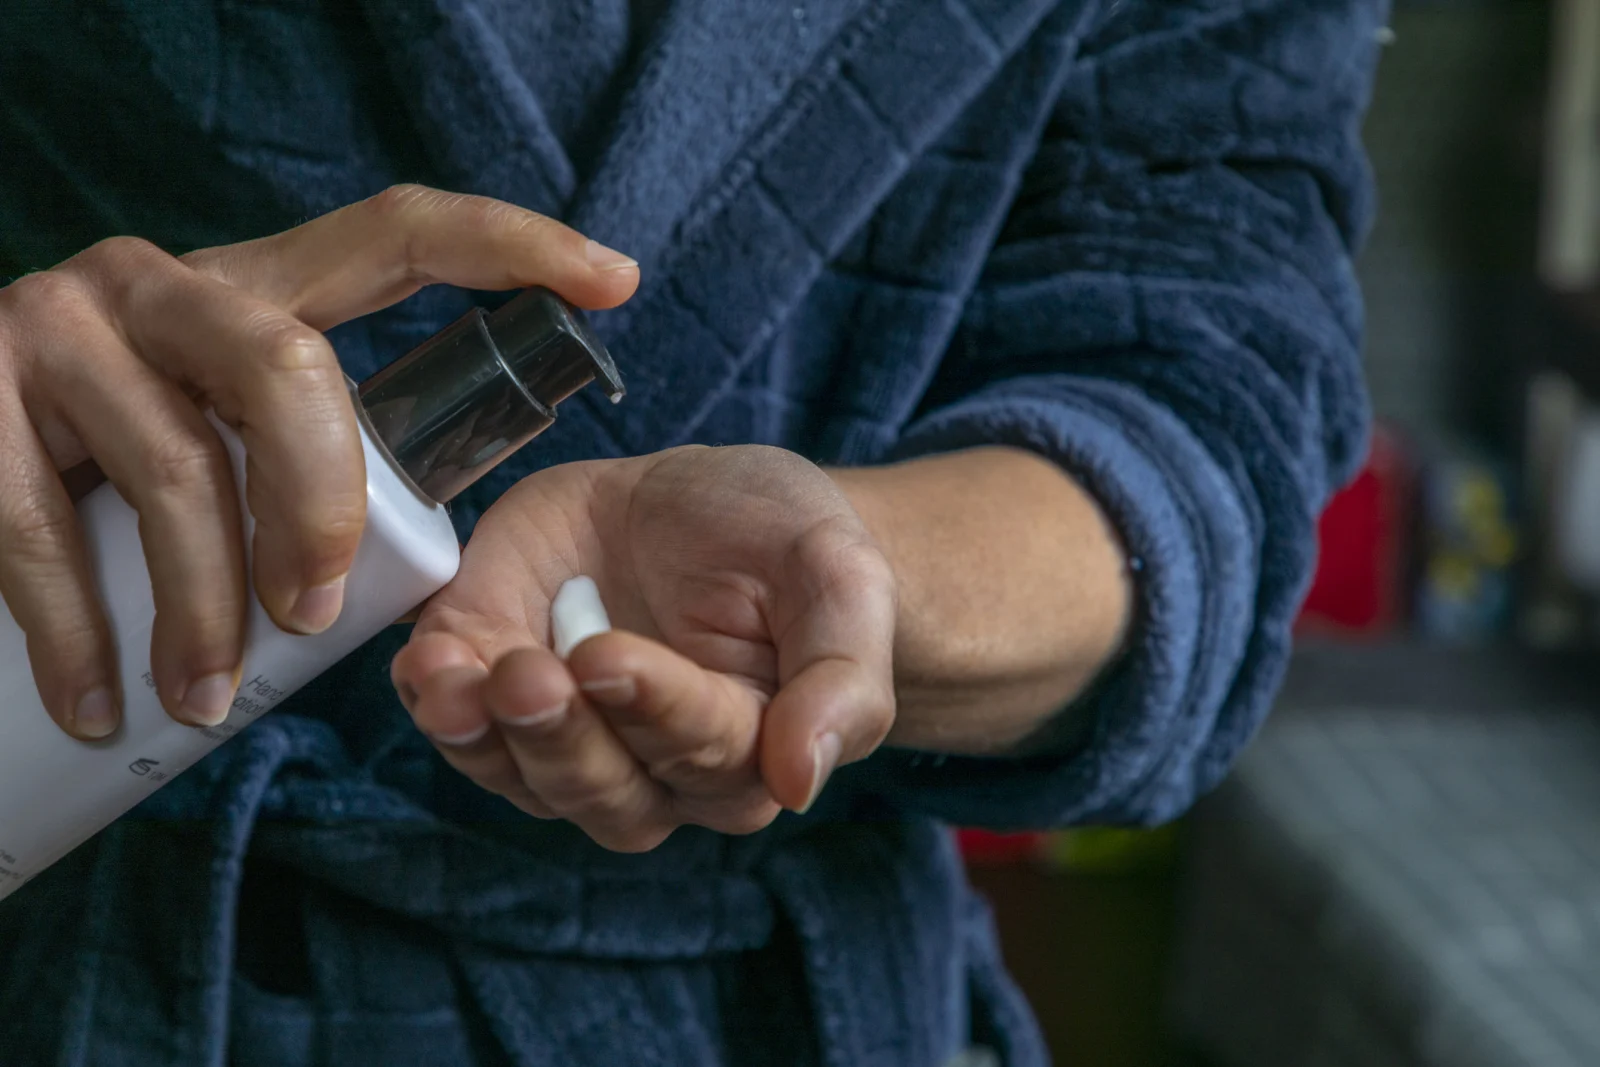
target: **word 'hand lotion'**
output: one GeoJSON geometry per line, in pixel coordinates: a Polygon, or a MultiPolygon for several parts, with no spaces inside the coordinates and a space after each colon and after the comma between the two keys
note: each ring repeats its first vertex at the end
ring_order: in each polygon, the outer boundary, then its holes
{"type": "MultiPolygon", "coordinates": [[[[123,723],[105,741],[81,742],[66,735],[47,714],[32,680],[23,634],[9,613],[0,609],[0,900],[135,806],[145,797],[444,586],[459,567],[459,542],[443,505],[554,422],[557,404],[598,377],[614,402],[623,390],[614,364],[579,312],[545,290],[533,288],[489,315],[477,308],[357,388],[368,484],[367,524],[346,583],[345,606],[336,624],[318,636],[295,636],[278,629],[251,595],[240,688],[227,720],[212,729],[196,729],[170,720],[149,681],[149,642],[155,610],[134,512],[108,483],[82,499],[78,512],[118,652],[123,694],[123,723]]],[[[244,453],[236,437],[223,430],[243,490],[244,453]]],[[[246,543],[253,527],[245,509],[246,543]]]]}

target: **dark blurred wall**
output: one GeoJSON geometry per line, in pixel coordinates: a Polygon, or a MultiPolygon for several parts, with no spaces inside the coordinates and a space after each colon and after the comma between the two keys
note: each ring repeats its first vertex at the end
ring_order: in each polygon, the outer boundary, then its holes
{"type": "Polygon", "coordinates": [[[1539,307],[1534,280],[1548,4],[1542,0],[1453,0],[1397,4],[1392,24],[1395,36],[1384,57],[1366,135],[1380,190],[1380,216],[1360,268],[1368,303],[1367,367],[1377,413],[1425,442],[1472,439],[1511,449],[1518,410],[1515,387],[1520,372],[1533,359],[1528,338],[1539,307]]]}

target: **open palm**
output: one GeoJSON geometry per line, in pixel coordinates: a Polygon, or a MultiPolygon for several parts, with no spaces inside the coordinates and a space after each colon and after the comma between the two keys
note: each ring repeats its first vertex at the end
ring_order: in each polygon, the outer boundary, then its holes
{"type": "Polygon", "coordinates": [[[570,818],[608,848],[651,848],[679,825],[692,823],[727,832],[750,832],[767,824],[782,807],[805,809],[837,763],[867,755],[885,736],[893,720],[892,653],[896,597],[891,569],[848,502],[825,473],[793,453],[759,446],[678,449],[634,459],[566,465],[535,474],[518,485],[483,516],[465,552],[461,573],[425,607],[411,642],[395,661],[394,679],[418,723],[457,768],[536,816],[570,818]],[[617,631],[584,641],[564,664],[549,650],[549,604],[564,581],[581,573],[596,580],[617,631]]]}

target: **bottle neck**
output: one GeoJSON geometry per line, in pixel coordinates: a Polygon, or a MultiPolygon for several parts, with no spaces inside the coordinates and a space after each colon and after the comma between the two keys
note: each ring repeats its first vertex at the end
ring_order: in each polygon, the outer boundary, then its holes
{"type": "Polygon", "coordinates": [[[364,450],[369,466],[369,482],[372,477],[370,467],[375,457],[384,464],[395,477],[399,484],[411,492],[420,503],[429,508],[442,507],[450,501],[437,499],[424,490],[399,461],[378,431],[360,397],[360,384],[346,377],[347,387],[356,416],[359,431],[368,443],[364,450]]]}
{"type": "Polygon", "coordinates": [[[490,315],[477,307],[357,388],[357,400],[374,437],[418,491],[435,502],[448,503],[554,423],[557,405],[598,377],[614,403],[624,394],[621,379],[611,358],[579,312],[547,290],[530,289],[490,315]]]}

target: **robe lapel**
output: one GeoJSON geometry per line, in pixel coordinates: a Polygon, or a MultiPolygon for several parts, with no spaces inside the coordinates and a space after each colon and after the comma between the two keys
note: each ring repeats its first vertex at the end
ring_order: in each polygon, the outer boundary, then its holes
{"type": "Polygon", "coordinates": [[[559,212],[573,194],[576,183],[570,158],[547,122],[543,107],[518,71],[516,60],[472,0],[361,0],[368,26],[387,56],[393,85],[421,138],[418,147],[442,184],[455,190],[494,197],[545,212],[559,212]]]}
{"type": "Polygon", "coordinates": [[[585,413],[624,452],[646,452],[684,442],[746,363],[790,313],[821,269],[887,194],[910,165],[995,75],[1057,0],[801,0],[780,5],[724,0],[685,0],[675,6],[625,103],[594,176],[577,194],[567,217],[575,226],[638,257],[644,270],[640,293],[601,324],[629,380],[630,400],[615,409],[580,394],[585,413]]]}
{"type": "Polygon", "coordinates": [[[795,90],[836,47],[841,32],[882,4],[873,0],[792,0],[782,3],[750,3],[739,0],[676,0],[663,18],[623,99],[595,168],[571,206],[567,220],[602,241],[612,242],[638,258],[647,271],[659,266],[675,230],[721,179],[732,161],[748,149],[751,138],[787,106],[795,90]]]}
{"type": "Polygon", "coordinates": [[[558,445],[541,450],[545,461],[657,450],[687,440],[750,358],[787,318],[821,270],[928,146],[982,90],[1058,0],[788,0],[781,4],[720,0],[676,0],[656,30],[586,181],[579,175],[473,0],[363,0],[374,33],[380,36],[432,166],[445,183],[559,214],[577,228],[640,259],[644,280],[636,299],[597,323],[624,368],[631,399],[615,409],[581,393],[558,445]]]}

